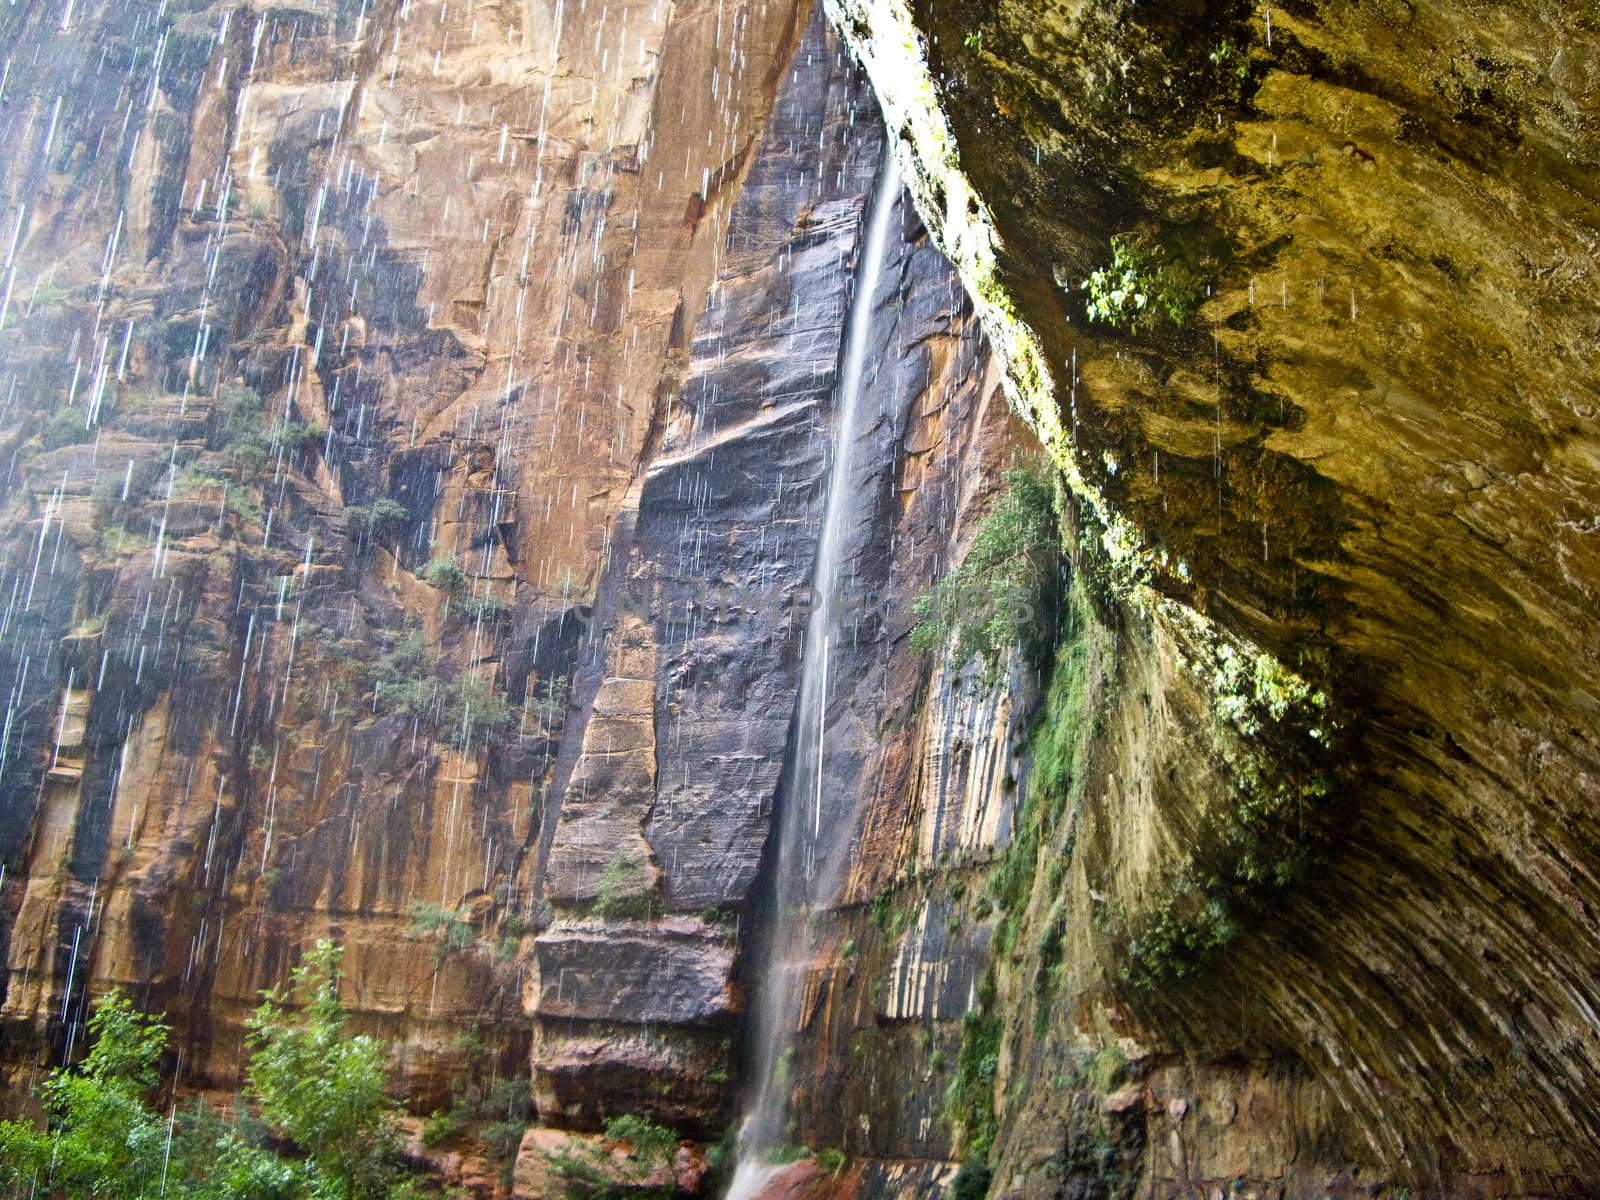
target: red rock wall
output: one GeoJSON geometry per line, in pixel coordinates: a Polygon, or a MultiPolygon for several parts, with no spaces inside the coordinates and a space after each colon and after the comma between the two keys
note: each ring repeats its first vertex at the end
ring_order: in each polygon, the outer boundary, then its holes
{"type": "MultiPolygon", "coordinates": [[[[0,138],[10,297],[0,335],[0,435],[9,469],[0,503],[0,670],[12,695],[0,755],[0,1056],[13,1102],[80,1031],[86,1003],[114,986],[175,1020],[185,1086],[227,1088],[237,1078],[244,1016],[318,936],[346,946],[345,998],[361,1025],[393,1040],[400,1088],[425,1113],[464,1078],[528,1074],[543,1122],[582,1128],[625,1108],[713,1137],[731,1116],[752,918],[794,701],[802,615],[829,452],[831,396],[861,217],[884,137],[865,83],[806,9],[746,2],[468,9],[448,3],[146,13],[89,5],[70,19],[26,5],[0,15],[0,41],[39,50],[7,76],[0,138]],[[626,921],[591,911],[621,857],[648,898],[626,921]],[[447,559],[462,571],[454,591],[427,567],[447,559]],[[261,397],[258,412],[232,412],[244,387],[261,397]]],[[[883,466],[867,544],[882,571],[856,689],[862,709],[864,827],[847,901],[869,896],[918,820],[930,844],[995,837],[1002,815],[926,816],[923,796],[969,787],[920,724],[927,666],[906,653],[907,602],[950,552],[952,532],[1016,443],[958,286],[908,211],[894,261],[898,299],[876,323],[891,401],[869,451],[883,466]]]]}

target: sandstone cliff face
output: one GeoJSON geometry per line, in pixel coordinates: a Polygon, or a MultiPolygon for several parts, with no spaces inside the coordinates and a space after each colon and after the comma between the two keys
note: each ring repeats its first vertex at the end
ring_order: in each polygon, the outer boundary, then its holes
{"type": "Polygon", "coordinates": [[[1030,791],[1040,842],[985,1003],[1000,1102],[997,1186],[1017,1194],[1236,1187],[1308,1194],[1402,1183],[1457,1194],[1584,1193],[1596,1164],[1592,784],[1597,766],[1593,696],[1594,298],[1576,285],[1594,266],[1593,110],[1597,45],[1590,15],[1532,5],[930,4],[837,4],[840,25],[871,68],[915,172],[913,185],[1004,347],[1014,396],[1073,478],[1084,620],[1069,680],[1059,666],[1041,728],[1080,747],[1059,787],[1030,791]],[[1114,234],[1209,285],[1177,314],[1131,331],[1091,320],[1092,273],[1111,265],[1114,234]]]}
{"type": "MultiPolygon", "coordinates": [[[[561,837],[563,792],[626,791],[579,752],[605,743],[651,696],[648,640],[630,667],[646,690],[585,685],[611,643],[593,620],[617,536],[665,432],[692,332],[727,243],[727,215],[808,12],[793,6],[558,6],[194,8],[145,12],[131,27],[116,7],[9,8],[6,119],[8,475],[9,707],[2,839],[7,1061],[18,1086],[77,1026],[86,996],[119,985],[180,1021],[186,1078],[225,1085],[238,1065],[241,1016],[315,935],[345,943],[351,1004],[362,1021],[397,1039],[405,1088],[426,1109],[463,1073],[526,1072],[521,994],[540,995],[540,960],[559,953],[529,937],[550,919],[543,865],[581,851],[577,803],[561,837]]],[[[603,988],[605,1002],[630,1021],[627,997],[603,988]]],[[[713,952],[725,992],[732,949],[713,952]]]]}
{"type": "Polygon", "coordinates": [[[710,1140],[734,1115],[751,974],[794,710],[839,358],[863,215],[885,140],[899,149],[946,261],[908,208],[872,321],[876,421],[863,439],[849,570],[865,601],[828,719],[858,768],[839,798],[850,869],[813,918],[790,1077],[794,1137],[859,1160],[831,1183],[800,1167],[775,1188],[894,1195],[947,1185],[955,1160],[988,1150],[1003,1195],[1352,1194],[1421,1186],[1459,1194],[1578,1194],[1595,1178],[1595,780],[1593,295],[1596,30],[1587,14],[1534,5],[834,4],[892,117],[887,140],[865,78],[803,5],[762,3],[454,5],[10,5],[1,15],[0,341],[0,673],[9,693],[0,739],[0,1067],[13,1097],[76,1038],[88,1000],[117,986],[178,1021],[185,1085],[227,1087],[238,1068],[242,1016],[315,936],[344,942],[351,1009],[396,1043],[400,1085],[422,1113],[464,1079],[525,1078],[538,1115],[516,1174],[518,1195],[549,1190],[541,1152],[628,1110],[710,1140]],[[1032,443],[1001,400],[1000,384],[1067,475],[1074,583],[1049,679],[1016,668],[1001,689],[910,652],[908,599],[958,556],[1003,467],[1032,443]],[[1088,315],[1115,234],[1208,286],[1170,320],[1116,331],[1088,315]]]}
{"type": "MultiPolygon", "coordinates": [[[[78,1036],[87,1003],[116,986],[177,1022],[181,1085],[226,1088],[237,1077],[244,1015],[316,936],[345,945],[346,999],[361,1025],[394,1040],[400,1084],[418,1113],[443,1104],[461,1082],[526,1077],[541,1123],[581,1129],[628,1110],[713,1138],[731,1118],[753,912],[788,740],[822,488],[831,457],[831,400],[864,203],[882,158],[883,132],[863,79],[810,11],[793,5],[190,7],[123,20],[121,9],[13,7],[0,20],[5,42],[38,52],[12,61],[4,84],[8,303],[0,327],[6,384],[5,663],[9,687],[0,819],[4,1066],[14,1099],[78,1036]]],[[[909,597],[948,558],[959,522],[1018,442],[957,280],[907,209],[872,328],[882,418],[870,429],[856,570],[873,581],[843,702],[861,752],[859,850],[847,902],[872,896],[917,820],[928,850],[999,837],[1007,801],[920,724],[927,667],[905,649],[909,597]],[[905,795],[928,795],[934,816],[906,816],[905,795]]],[[[989,711],[940,691],[946,714],[990,773],[1005,744],[984,730],[989,711]]]]}

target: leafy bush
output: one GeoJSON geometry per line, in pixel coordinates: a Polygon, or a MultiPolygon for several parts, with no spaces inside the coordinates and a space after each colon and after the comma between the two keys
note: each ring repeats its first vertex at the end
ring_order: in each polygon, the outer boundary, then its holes
{"type": "Polygon", "coordinates": [[[880,889],[871,902],[870,911],[874,925],[891,940],[899,939],[909,921],[911,906],[909,902],[897,903],[896,885],[890,884],[880,889]]]}
{"type": "Polygon", "coordinates": [[[262,1120],[305,1155],[305,1163],[331,1194],[355,1200],[390,1196],[402,1179],[397,1104],[385,1092],[388,1047],[373,1037],[347,1034],[348,1015],[338,998],[342,950],[323,940],[294,971],[288,992],[268,991],[247,1024],[248,1076],[262,1120]],[[292,1003],[301,1011],[299,1020],[291,1019],[288,1006],[292,1003]]]}
{"type": "Polygon", "coordinates": [[[359,505],[347,505],[344,511],[347,525],[353,532],[369,534],[388,534],[409,519],[409,512],[404,506],[391,499],[385,497],[379,499],[370,507],[359,505]]]}
{"type": "Polygon", "coordinates": [[[431,560],[424,569],[424,578],[430,586],[446,592],[454,592],[463,587],[467,579],[467,575],[453,557],[431,560]]]}
{"type": "Polygon", "coordinates": [[[424,1145],[431,1148],[462,1135],[466,1131],[463,1123],[453,1110],[437,1110],[426,1117],[421,1134],[421,1139],[424,1145]]]}
{"type": "Polygon", "coordinates": [[[259,506],[245,491],[238,487],[228,487],[224,497],[224,512],[246,525],[261,524],[262,516],[259,506]]]}
{"type": "Polygon", "coordinates": [[[449,608],[451,614],[468,623],[475,623],[480,621],[491,624],[507,617],[510,613],[510,604],[504,599],[487,595],[461,596],[452,597],[449,608]]]}
{"type": "Polygon", "coordinates": [[[605,918],[649,917],[653,908],[653,890],[648,872],[643,864],[625,852],[619,852],[604,868],[597,883],[597,893],[591,909],[595,914],[605,918]]]}
{"type": "Polygon", "coordinates": [[[1217,47],[1209,53],[1208,60],[1216,67],[1233,75],[1241,81],[1248,77],[1250,70],[1250,63],[1247,51],[1241,47],[1232,44],[1224,38],[1217,47]]]}
{"type": "Polygon", "coordinates": [[[1115,236],[1111,240],[1112,264],[1093,272],[1082,285],[1088,294],[1087,315],[1091,321],[1105,323],[1133,334],[1147,330],[1163,319],[1175,325],[1184,323],[1205,297],[1204,282],[1183,265],[1169,260],[1162,248],[1144,240],[1115,236]]]}
{"type": "Polygon", "coordinates": [[[1059,601],[1060,541],[1051,485],[1037,470],[1015,466],[1004,473],[1006,487],[983,520],[961,565],[916,598],[913,610],[918,619],[912,631],[912,646],[922,652],[939,652],[954,638],[954,661],[963,663],[976,656],[981,658],[987,683],[998,683],[1005,651],[1019,645],[1035,669],[1043,663],[1053,642],[1055,610],[1059,601]]]}
{"type": "Polygon", "coordinates": [[[339,950],[325,941],[308,954],[287,996],[270,991],[248,1024],[250,1053],[245,1090],[230,1121],[199,1103],[171,1117],[152,1106],[169,1027],[135,1011],[127,1000],[115,995],[102,1002],[89,1020],[90,1050],[76,1069],[57,1068],[39,1090],[50,1122],[43,1132],[18,1121],[0,1122],[0,1185],[18,1189],[17,1194],[133,1200],[165,1195],[191,1200],[415,1200],[423,1194],[404,1164],[395,1117],[397,1106],[384,1092],[387,1047],[371,1038],[346,1035],[347,1014],[337,1000],[339,950]],[[292,1001],[300,1015],[291,1018],[287,1007],[292,1001]]]}
{"type": "Polygon", "coordinates": [[[547,1155],[552,1171],[561,1182],[564,1200],[608,1200],[625,1195],[640,1200],[663,1200],[676,1194],[673,1170],[679,1138],[673,1130],[637,1116],[627,1115],[605,1121],[603,1142],[598,1146],[584,1143],[547,1155]],[[665,1181],[655,1188],[643,1186],[658,1169],[665,1181]],[[626,1144],[632,1153],[621,1161],[611,1152],[626,1144]]]}
{"type": "Polygon", "coordinates": [[[92,432],[86,425],[86,411],[80,407],[62,407],[55,410],[46,421],[42,433],[43,442],[46,449],[55,449],[63,446],[81,443],[89,440],[92,432]]]}
{"type": "Polygon", "coordinates": [[[453,1091],[450,1109],[433,1115],[430,1121],[437,1119],[441,1139],[470,1132],[482,1143],[488,1160],[498,1167],[503,1180],[508,1182],[523,1134],[534,1117],[528,1079],[500,1078],[487,1086],[475,1081],[453,1091]]]}
{"type": "Polygon", "coordinates": [[[437,967],[450,957],[473,947],[477,941],[476,932],[467,917],[460,911],[448,909],[437,903],[412,900],[410,907],[412,922],[411,936],[418,939],[434,941],[434,962],[437,967]]]}
{"type": "Polygon", "coordinates": [[[625,1115],[607,1120],[604,1125],[606,1138],[611,1141],[630,1145],[636,1161],[647,1167],[672,1164],[680,1138],[673,1130],[638,1116],[625,1115]]]}
{"type": "Polygon", "coordinates": [[[985,1200],[991,1183],[993,1170],[982,1156],[968,1156],[962,1163],[951,1185],[951,1200],[985,1200]]]}
{"type": "Polygon", "coordinates": [[[1189,877],[1181,877],[1172,885],[1172,891],[1135,923],[1128,938],[1124,978],[1137,989],[1153,990],[1194,974],[1234,938],[1238,928],[1224,898],[1208,894],[1189,877]]]}
{"type": "Polygon", "coordinates": [[[386,496],[375,501],[371,508],[372,518],[374,522],[379,524],[404,522],[409,519],[409,512],[404,505],[386,496]]]}
{"type": "Polygon", "coordinates": [[[227,385],[219,391],[217,404],[219,447],[242,478],[249,479],[260,474],[269,459],[272,447],[270,434],[263,424],[263,399],[252,389],[242,385],[227,385]]]}
{"type": "Polygon", "coordinates": [[[375,501],[372,506],[347,505],[344,511],[348,527],[354,532],[375,535],[386,535],[392,533],[409,519],[410,514],[403,505],[386,496],[375,501]]]}
{"type": "Polygon", "coordinates": [[[421,631],[413,629],[395,642],[370,668],[375,704],[379,709],[400,712],[440,725],[448,732],[448,741],[457,748],[476,747],[503,733],[512,722],[513,712],[506,696],[480,677],[464,672],[451,681],[443,676],[441,659],[433,653],[421,631]]]}
{"type": "Polygon", "coordinates": [[[460,749],[481,745],[487,740],[503,732],[512,721],[512,710],[506,697],[481,678],[463,673],[448,689],[445,719],[452,745],[460,749]]]}
{"type": "Polygon", "coordinates": [[[282,418],[273,425],[271,437],[274,442],[281,443],[287,452],[294,453],[302,452],[321,443],[326,436],[326,428],[316,424],[305,424],[289,418],[282,418]]]}
{"type": "Polygon", "coordinates": [[[998,1016],[969,1012],[962,1017],[962,1038],[953,1075],[944,1093],[944,1117],[958,1141],[972,1157],[984,1158],[992,1146],[998,1130],[995,1108],[995,1086],[1003,1028],[998,1016]]]}
{"type": "Polygon", "coordinates": [[[421,717],[434,711],[440,703],[445,685],[438,676],[438,663],[420,630],[412,630],[400,639],[373,664],[374,698],[379,707],[421,717]]]}
{"type": "Polygon", "coordinates": [[[842,1173],[849,1161],[848,1155],[841,1149],[834,1147],[826,1147],[816,1152],[815,1161],[820,1169],[835,1177],[842,1173]]]}
{"type": "Polygon", "coordinates": [[[738,1154],[738,1124],[733,1124],[726,1127],[716,1142],[706,1148],[706,1160],[712,1177],[717,1183],[713,1185],[710,1194],[720,1194],[722,1190],[720,1183],[736,1165],[738,1154]]]}
{"type": "Polygon", "coordinates": [[[169,1027],[138,1014],[127,1000],[114,994],[101,1004],[88,1023],[92,1047],[77,1071],[54,1070],[39,1091],[52,1126],[44,1134],[21,1122],[0,1122],[0,1182],[31,1189],[34,1178],[48,1181],[49,1187],[73,1195],[96,1195],[133,1198],[158,1187],[166,1122],[144,1102],[158,1081],[158,1070],[169,1027]]]}
{"type": "Polygon", "coordinates": [[[564,714],[568,704],[570,693],[569,678],[564,675],[551,677],[540,685],[537,697],[533,705],[533,711],[548,724],[564,714]]]}

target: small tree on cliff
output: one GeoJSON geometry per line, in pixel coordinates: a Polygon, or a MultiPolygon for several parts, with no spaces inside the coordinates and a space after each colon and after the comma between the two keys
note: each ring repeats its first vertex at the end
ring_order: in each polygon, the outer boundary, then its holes
{"type": "Polygon", "coordinates": [[[0,1122],[0,1180],[23,1194],[86,1196],[129,1198],[155,1193],[160,1184],[167,1123],[145,1103],[145,1096],[156,1084],[168,1028],[136,1012],[127,1000],[114,995],[101,1004],[88,1023],[93,1046],[76,1071],[55,1070],[39,1091],[51,1126],[45,1133],[19,1121],[0,1122]]]}
{"type": "Polygon", "coordinates": [[[395,1102],[384,1093],[386,1049],[374,1038],[346,1034],[348,1015],[337,1000],[340,950],[322,941],[295,972],[289,993],[269,992],[249,1023],[250,1059],[240,1113],[230,1120],[201,1106],[164,1115],[148,1102],[157,1085],[169,1028],[114,994],[101,1003],[90,1020],[91,1049],[76,1069],[55,1069],[40,1090],[49,1123],[44,1131],[19,1121],[0,1122],[0,1186],[7,1196],[132,1199],[164,1196],[182,1200],[410,1200],[423,1194],[399,1155],[395,1102]]]}
{"type": "Polygon", "coordinates": [[[262,1119],[302,1152],[318,1181],[317,1200],[325,1195],[345,1200],[374,1200],[411,1193],[400,1159],[397,1126],[398,1104],[385,1093],[387,1047],[373,1037],[347,1034],[348,1014],[337,997],[342,949],[320,940],[293,974],[289,992],[269,991],[247,1025],[251,1052],[248,1082],[262,1119]],[[303,1006],[299,1021],[293,1019],[287,1006],[292,1002],[303,1006]]]}

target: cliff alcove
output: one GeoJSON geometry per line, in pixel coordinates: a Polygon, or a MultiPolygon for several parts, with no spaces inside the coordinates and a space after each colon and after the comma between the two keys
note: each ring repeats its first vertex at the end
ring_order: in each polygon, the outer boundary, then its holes
{"type": "Polygon", "coordinates": [[[1596,179],[1600,25],[1582,8],[1530,3],[1141,0],[560,0],[520,4],[22,1],[0,11],[0,558],[0,1103],[21,1114],[48,1069],[81,1056],[87,1015],[114,990],[174,1024],[159,1098],[224,1095],[240,1082],[249,1013],[324,938],[340,943],[351,1027],[387,1040],[412,1163],[434,1186],[523,1199],[569,1193],[580,1160],[610,1189],[858,1196],[1577,1196],[1600,1187],[1597,739],[1596,179]],[[608,1131],[624,1115],[683,1142],[653,1175],[608,1131]],[[930,636],[930,590],[965,571],[983,584],[930,636]],[[974,634],[961,623],[1001,598],[1027,615],[974,634]]]}

